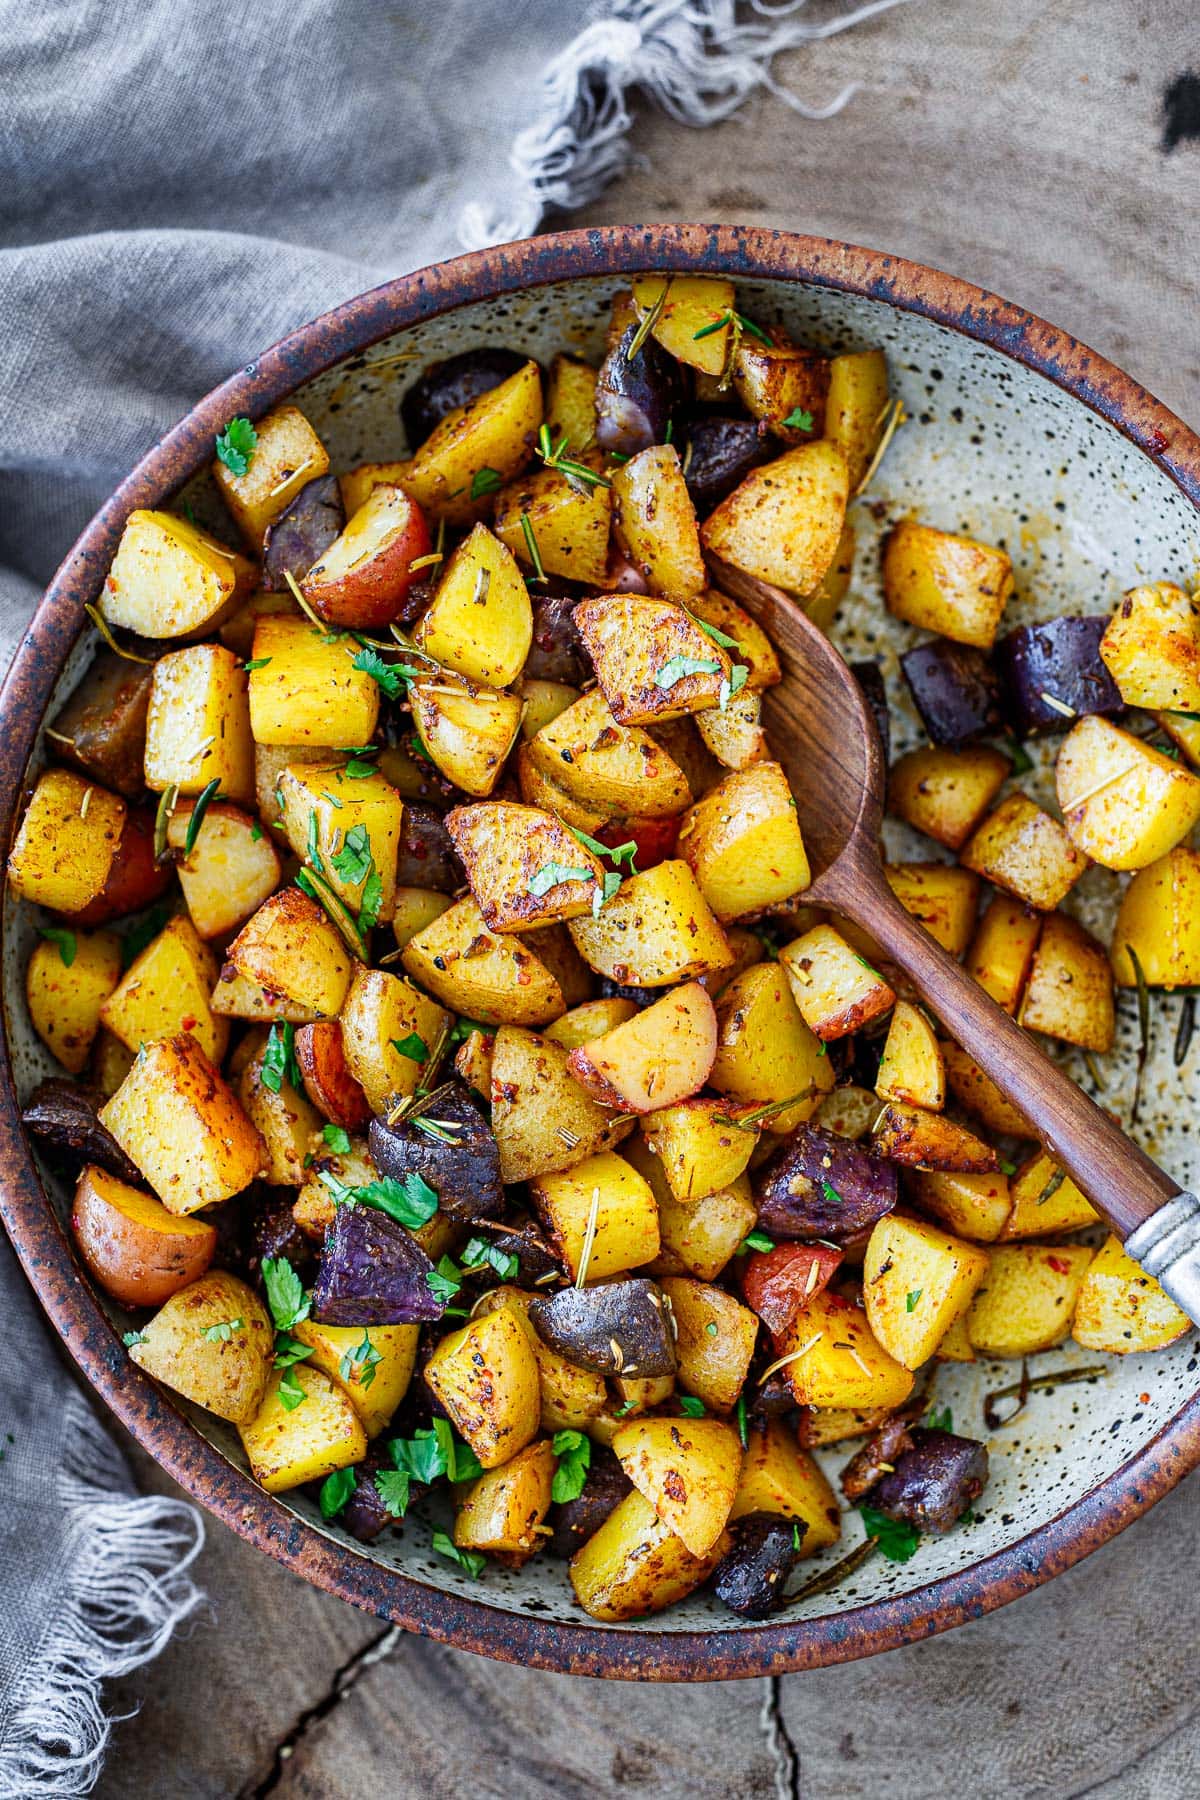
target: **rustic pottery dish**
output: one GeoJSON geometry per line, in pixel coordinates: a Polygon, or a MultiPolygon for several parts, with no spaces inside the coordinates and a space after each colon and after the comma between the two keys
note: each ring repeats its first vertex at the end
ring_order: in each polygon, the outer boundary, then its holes
{"type": "MultiPolygon", "coordinates": [[[[1106,611],[1133,582],[1190,576],[1200,552],[1200,440],[1131,380],[1069,337],[995,297],[929,269],[831,241],[736,227],[666,226],[565,233],[467,256],[392,282],[301,328],[203,400],[132,472],[68,555],[31,624],[0,697],[0,830],[7,846],[28,769],[38,767],[42,721],[70,690],[97,645],[82,608],[96,597],[128,512],[187,499],[202,524],[220,516],[207,473],[214,435],[234,413],[253,417],[293,395],[328,443],[336,468],[398,453],[398,398],[423,363],[484,343],[503,343],[544,360],[560,348],[595,354],[612,294],[630,272],[665,269],[730,276],[748,313],[824,350],[880,345],[909,418],[857,512],[856,580],[833,633],[848,654],[881,660],[900,750],[915,736],[896,662],[913,635],[882,612],[877,590],[877,538],[907,512],[1007,548],[1017,569],[1013,624],[1072,610],[1106,611]]],[[[876,1555],[843,1581],[758,1626],[740,1622],[701,1593],[662,1618],[614,1627],[583,1623],[556,1570],[492,1568],[477,1582],[431,1554],[427,1526],[416,1520],[366,1553],[301,1496],[270,1497],[248,1478],[235,1429],[168,1398],[127,1359],[121,1314],[85,1281],[62,1229],[69,1196],[42,1171],[19,1123],[19,1100],[52,1067],[26,1019],[21,976],[35,930],[31,909],[6,895],[3,915],[4,1033],[0,1051],[0,1211],[41,1302],[84,1374],[130,1431],[202,1505],[295,1571],[369,1611],[461,1647],[534,1666],[621,1678],[706,1680],[817,1666],[876,1652],[950,1627],[1019,1596],[1115,1535],[1200,1462],[1199,1338],[1191,1332],[1166,1354],[1108,1359],[1104,1374],[1035,1394],[1014,1424],[991,1433],[992,1477],[976,1518],[899,1565],[876,1555]]],[[[1178,999],[1157,995],[1136,1136],[1186,1186],[1200,1176],[1193,1119],[1200,1041],[1175,1062],[1178,999]]],[[[982,1432],[984,1395],[1015,1380],[1017,1366],[982,1362],[940,1371],[937,1394],[966,1431],[982,1432]]],[[[1126,993],[1100,1102],[1130,1123],[1139,1032],[1134,995],[1126,993]]],[[[1078,890],[1083,918],[1103,935],[1110,920],[1113,878],[1094,868],[1078,890]]],[[[1034,1360],[1033,1375],[1097,1361],[1071,1344],[1034,1360]]],[[[1074,1052],[1066,1067],[1096,1094],[1093,1076],[1074,1052]]],[[[858,1539],[854,1515],[831,1563],[858,1539]]],[[[889,824],[893,853],[905,854],[903,830],[889,824]]]]}

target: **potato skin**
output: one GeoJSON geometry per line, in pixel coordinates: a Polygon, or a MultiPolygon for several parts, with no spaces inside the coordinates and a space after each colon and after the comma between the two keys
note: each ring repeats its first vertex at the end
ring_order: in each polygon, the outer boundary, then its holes
{"type": "Polygon", "coordinates": [[[274,1328],[260,1299],[244,1282],[223,1270],[211,1270],[172,1295],[142,1330],[142,1340],[129,1347],[130,1360],[170,1388],[236,1424],[248,1423],[257,1414],[270,1376],[274,1328]],[[205,1337],[205,1331],[240,1319],[227,1339],[205,1337]]]}
{"type": "Polygon", "coordinates": [[[82,1171],[74,1196],[70,1225],[82,1260],[104,1290],[124,1306],[155,1307],[204,1274],[212,1260],[217,1241],[216,1229],[202,1219],[173,1216],[156,1198],[134,1188],[92,1163],[82,1171]]]}
{"type": "Polygon", "coordinates": [[[142,794],[146,717],[153,671],[106,650],[99,654],[64,709],[51,721],[55,754],[83,774],[126,798],[135,799],[142,794]]]}
{"type": "Polygon", "coordinates": [[[621,1112],[646,1113],[677,1104],[699,1091],[708,1077],[717,1049],[717,1020],[711,999],[698,982],[682,985],[615,1029],[570,1051],[571,1073],[600,1103],[621,1112]]]}
{"type": "Polygon", "coordinates": [[[707,1578],[733,1540],[724,1533],[706,1557],[696,1559],[657,1517],[651,1504],[636,1489],[617,1505],[596,1532],[572,1557],[568,1571],[577,1599],[589,1616],[602,1622],[617,1622],[660,1611],[693,1591],[707,1578]]]}

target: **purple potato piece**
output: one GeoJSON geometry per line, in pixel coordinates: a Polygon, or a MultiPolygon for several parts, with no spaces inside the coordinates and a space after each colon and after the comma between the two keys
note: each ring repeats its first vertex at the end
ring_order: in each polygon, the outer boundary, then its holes
{"type": "Polygon", "coordinates": [[[498,386],[523,367],[529,358],[521,353],[501,347],[486,346],[461,353],[431,365],[406,392],[400,401],[400,415],[407,435],[410,452],[419,448],[446,415],[498,386]]]}
{"type": "Polygon", "coordinates": [[[643,1277],[629,1277],[589,1288],[566,1287],[554,1294],[536,1297],[529,1306],[529,1318],[540,1338],[554,1351],[578,1366],[601,1373],[642,1379],[674,1374],[676,1362],[665,1297],[655,1282],[643,1277]]]}
{"type": "Polygon", "coordinates": [[[546,1541],[549,1554],[567,1559],[598,1530],[618,1504],[630,1493],[632,1485],[612,1450],[593,1443],[592,1458],[583,1489],[576,1499],[558,1504],[552,1511],[553,1536],[546,1541]]]}
{"type": "MultiPolygon", "coordinates": [[[[154,668],[135,664],[109,650],[100,651],[70,699],[52,722],[50,748],[55,758],[128,798],[140,798],[144,790],[144,757],[147,711],[154,668]]],[[[131,639],[131,647],[136,654],[154,655],[161,646],[131,639]]]]}
{"type": "Polygon", "coordinates": [[[503,1229],[486,1231],[487,1238],[500,1252],[519,1257],[520,1269],[514,1281],[522,1287],[536,1287],[562,1274],[562,1268],[549,1241],[533,1218],[521,1215],[514,1217],[503,1229]]]}
{"type": "Polygon", "coordinates": [[[403,812],[398,850],[397,885],[422,887],[449,894],[465,885],[465,871],[441,816],[433,807],[416,803],[406,803],[403,812]]]}
{"type": "Polygon", "coordinates": [[[840,1244],[871,1227],[895,1208],[898,1197],[897,1171],[891,1163],[848,1139],[818,1128],[800,1125],[758,1174],[758,1223],[773,1238],[809,1241],[822,1238],[840,1244]]]}
{"type": "Polygon", "coordinates": [[[499,1155],[495,1135],[463,1085],[455,1081],[444,1083],[430,1096],[419,1117],[389,1124],[385,1118],[371,1118],[368,1136],[371,1157],[380,1174],[400,1180],[417,1173],[437,1192],[441,1209],[454,1220],[466,1223],[502,1216],[506,1202],[500,1175],[499,1155]],[[423,1129],[424,1118],[432,1122],[433,1130],[423,1129]]]}
{"type": "Polygon", "coordinates": [[[40,1083],[23,1109],[22,1121],[27,1131],[47,1149],[62,1154],[76,1172],[85,1163],[95,1164],[124,1182],[143,1189],[146,1184],[140,1172],[98,1117],[101,1098],[88,1088],[61,1078],[52,1077],[40,1083]]]}
{"type": "Polygon", "coordinates": [[[620,998],[630,1000],[642,1010],[662,998],[662,990],[620,984],[610,978],[602,977],[597,983],[597,995],[602,998],[620,998]]]}
{"type": "Polygon", "coordinates": [[[998,674],[987,656],[977,647],[958,644],[941,637],[907,651],[899,660],[930,739],[937,745],[956,747],[1003,727],[1002,700],[998,674]]]}
{"type": "Polygon", "coordinates": [[[263,546],[263,587],[273,591],[287,589],[287,573],[298,581],[306,574],[340,534],[347,521],[337,478],[327,474],[305,484],[288,507],[266,531],[263,546]]]}
{"type": "Polygon", "coordinates": [[[533,634],[531,648],[522,673],[529,677],[580,686],[593,672],[573,617],[579,596],[562,593],[533,597],[533,634]]]}
{"type": "Polygon", "coordinates": [[[399,1522],[387,1509],[375,1485],[375,1475],[393,1468],[390,1461],[373,1453],[355,1468],[356,1482],[354,1490],[336,1520],[349,1535],[364,1543],[373,1542],[386,1528],[399,1522]]]}
{"type": "Polygon", "coordinates": [[[441,1317],[446,1303],[435,1296],[427,1280],[434,1264],[405,1228],[374,1207],[339,1205],[327,1231],[312,1300],[312,1317],[322,1324],[359,1326],[430,1321],[441,1317]]]}
{"type": "Polygon", "coordinates": [[[681,400],[681,386],[677,363],[648,335],[632,360],[628,352],[639,327],[631,323],[605,359],[599,371],[596,388],[596,441],[599,447],[628,457],[663,441],[674,410],[681,400]]]}
{"type": "Polygon", "coordinates": [[[263,1259],[285,1257],[306,1286],[310,1283],[316,1271],[316,1257],[313,1245],[297,1225],[294,1214],[295,1191],[268,1187],[263,1192],[263,1198],[250,1220],[248,1235],[250,1243],[248,1262],[254,1280],[259,1280],[263,1259]]]}
{"type": "Polygon", "coordinates": [[[686,461],[685,482],[698,515],[703,518],[731,493],[754,468],[771,459],[773,452],[767,423],[717,414],[697,416],[688,427],[687,437],[692,452],[686,461]]]}
{"type": "Polygon", "coordinates": [[[1108,615],[1098,616],[1063,616],[1038,624],[1020,627],[1007,634],[996,646],[995,658],[1004,689],[1006,718],[1020,737],[1067,731],[1078,716],[1092,713],[1114,718],[1126,710],[1119,691],[1099,653],[1099,643],[1110,621],[1108,615]]]}
{"type": "Polygon", "coordinates": [[[984,1443],[941,1430],[917,1428],[911,1432],[912,1448],[902,1454],[890,1473],[885,1473],[868,1494],[868,1507],[895,1520],[910,1523],[922,1532],[944,1533],[951,1529],[982,1491],[988,1479],[989,1459],[984,1443]]]}
{"type": "Polygon", "coordinates": [[[882,671],[876,663],[869,661],[861,661],[850,664],[851,671],[855,676],[872,715],[882,743],[885,769],[890,762],[891,735],[890,730],[890,713],[882,671]]]}
{"type": "Polygon", "coordinates": [[[890,1415],[843,1468],[840,1484],[848,1500],[855,1504],[866,1495],[913,1445],[911,1430],[912,1418],[905,1410],[890,1415]]]}
{"type": "Polygon", "coordinates": [[[731,1527],[736,1542],[718,1564],[712,1578],[715,1596],[740,1617],[763,1620],[780,1605],[786,1583],[800,1557],[800,1547],[807,1527],[800,1521],[780,1515],[759,1512],[745,1515],[731,1527]]]}
{"type": "Polygon", "coordinates": [[[762,1420],[787,1414],[796,1409],[796,1398],[783,1370],[777,1370],[755,1389],[750,1406],[751,1419],[756,1417],[762,1420]]]}

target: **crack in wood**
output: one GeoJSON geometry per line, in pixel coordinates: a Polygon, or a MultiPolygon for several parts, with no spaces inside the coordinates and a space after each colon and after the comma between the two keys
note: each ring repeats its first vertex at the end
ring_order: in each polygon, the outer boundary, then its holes
{"type": "Polygon", "coordinates": [[[784,1721],[781,1710],[781,1676],[773,1675],[764,1679],[760,1721],[766,1741],[774,1762],[775,1785],[777,1800],[802,1800],[800,1781],[800,1762],[797,1749],[784,1721]]]}
{"type": "Polygon", "coordinates": [[[346,1698],[369,1668],[386,1658],[403,1635],[400,1627],[393,1625],[384,1629],[337,1668],[324,1695],[301,1713],[285,1736],[276,1745],[270,1770],[261,1781],[248,1783],[239,1790],[236,1800],[264,1800],[277,1790],[287,1764],[312,1727],[327,1717],[346,1698]]]}

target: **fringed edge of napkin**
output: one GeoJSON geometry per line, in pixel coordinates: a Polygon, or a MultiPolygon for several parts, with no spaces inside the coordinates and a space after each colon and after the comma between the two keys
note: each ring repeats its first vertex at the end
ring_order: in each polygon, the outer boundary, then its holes
{"type": "Polygon", "coordinates": [[[630,162],[627,138],[633,120],[625,99],[637,87],[679,122],[700,128],[730,116],[756,88],[766,87],[801,117],[824,120],[842,110],[861,84],[851,83],[824,105],[811,107],[773,79],[770,62],[782,51],[838,34],[909,0],[870,0],[823,22],[797,17],[809,0],[749,0],[755,18],[738,17],[738,0],[611,0],[603,15],[588,26],[547,66],[542,83],[543,101],[537,119],[514,139],[509,158],[519,188],[502,210],[469,203],[459,215],[459,239],[467,250],[533,235],[548,208],[571,210],[591,202],[630,162]]]}
{"type": "Polygon", "coordinates": [[[73,1796],[88,1793],[98,1777],[112,1726],[101,1705],[101,1685],[158,1656],[177,1625],[197,1607],[203,1597],[186,1572],[204,1544],[204,1526],[199,1514],[187,1502],[165,1497],[124,1497],[130,1475],[121,1453],[83,1398],[73,1391],[65,1401],[68,1449],[57,1479],[68,1520],[69,1534],[55,1612],[16,1691],[0,1751],[0,1800],[30,1800],[34,1796],[73,1796]]]}

